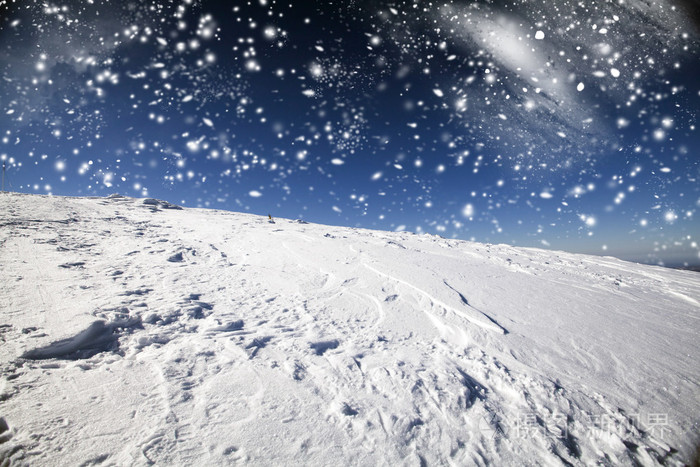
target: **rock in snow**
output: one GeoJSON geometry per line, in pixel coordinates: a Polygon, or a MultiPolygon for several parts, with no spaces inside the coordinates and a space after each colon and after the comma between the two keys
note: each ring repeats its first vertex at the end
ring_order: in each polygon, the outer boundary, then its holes
{"type": "Polygon", "coordinates": [[[433,236],[331,227],[244,214],[198,209],[170,209],[167,202],[126,198],[69,198],[0,193],[0,402],[0,461],[40,465],[201,465],[240,463],[256,465],[472,465],[573,464],[672,465],[692,462],[698,433],[700,278],[696,273],[640,265],[607,258],[443,239],[433,236]]]}

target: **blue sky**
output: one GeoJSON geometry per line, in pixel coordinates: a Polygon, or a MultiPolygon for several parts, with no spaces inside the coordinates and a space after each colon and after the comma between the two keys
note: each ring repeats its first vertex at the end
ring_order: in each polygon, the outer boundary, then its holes
{"type": "Polygon", "coordinates": [[[700,198],[697,115],[700,106],[698,29],[681,5],[663,1],[652,3],[488,2],[281,2],[259,0],[248,2],[185,1],[160,5],[148,2],[125,4],[97,1],[45,4],[33,1],[0,6],[0,129],[0,157],[7,163],[6,187],[19,192],[65,195],[106,195],[116,192],[131,196],[156,197],[189,206],[245,211],[336,225],[436,234],[449,237],[598,254],[667,265],[697,264],[700,198]]]}

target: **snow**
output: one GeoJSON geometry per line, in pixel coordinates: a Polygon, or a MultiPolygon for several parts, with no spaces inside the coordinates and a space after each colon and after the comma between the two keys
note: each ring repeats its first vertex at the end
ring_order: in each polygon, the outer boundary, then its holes
{"type": "Polygon", "coordinates": [[[697,273],[640,265],[609,258],[450,240],[435,236],[334,227],[220,211],[183,208],[157,199],[52,197],[2,193],[0,197],[0,324],[2,379],[0,391],[0,458],[35,465],[144,465],[221,464],[384,465],[442,464],[471,465],[571,464],[674,465],[691,462],[698,425],[700,282],[697,273]]]}

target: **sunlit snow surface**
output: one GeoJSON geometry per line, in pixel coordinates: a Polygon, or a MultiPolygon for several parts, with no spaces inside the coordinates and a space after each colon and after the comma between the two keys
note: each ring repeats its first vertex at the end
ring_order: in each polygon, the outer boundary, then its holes
{"type": "Polygon", "coordinates": [[[603,1],[540,0],[520,1],[272,1],[179,0],[166,2],[85,0],[49,1],[0,2],[0,157],[7,165],[6,187],[14,191],[68,195],[105,195],[117,191],[134,196],[156,197],[194,207],[212,207],[297,218],[338,225],[432,233],[447,237],[602,254],[673,266],[700,264],[697,233],[700,229],[697,111],[700,107],[700,46],[697,7],[690,1],[651,0],[603,1]]]}
{"type": "Polygon", "coordinates": [[[0,363],[0,458],[27,465],[202,465],[241,463],[252,465],[473,465],[574,464],[645,465],[690,463],[698,441],[700,279],[697,273],[628,263],[616,259],[459,241],[434,236],[343,228],[213,210],[186,209],[154,199],[112,198],[71,198],[2,194],[0,198],[0,363]]]}

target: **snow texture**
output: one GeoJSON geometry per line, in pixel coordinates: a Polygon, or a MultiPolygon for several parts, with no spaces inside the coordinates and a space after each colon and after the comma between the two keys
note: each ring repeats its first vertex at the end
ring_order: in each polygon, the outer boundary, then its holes
{"type": "Polygon", "coordinates": [[[614,259],[443,239],[435,236],[341,228],[213,210],[181,209],[158,200],[125,198],[64,198],[1,193],[0,198],[0,368],[0,463],[43,465],[218,465],[236,463],[256,465],[524,465],[646,465],[691,463],[698,432],[700,282],[697,273],[644,266],[614,259]]]}

